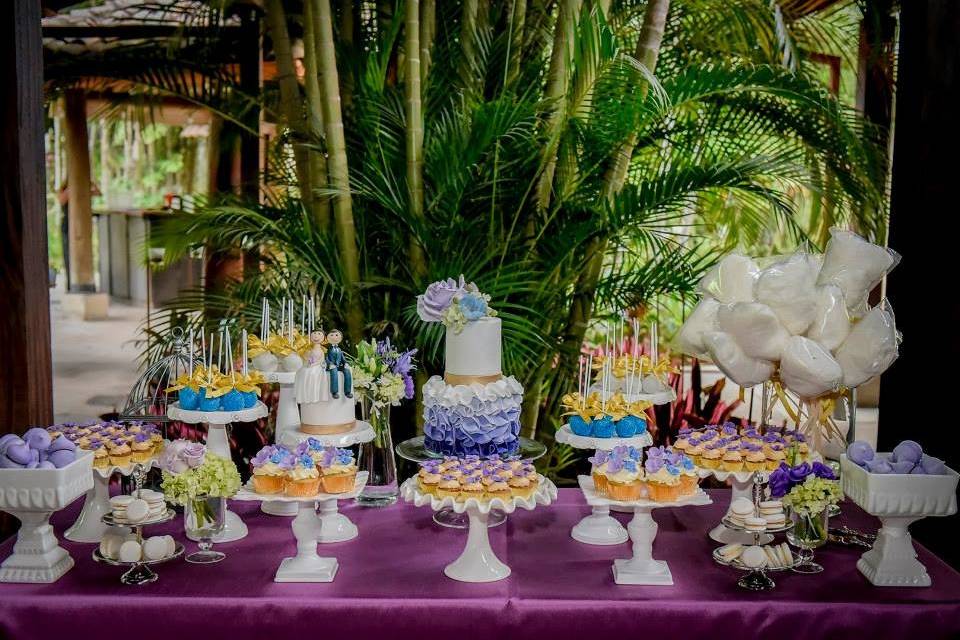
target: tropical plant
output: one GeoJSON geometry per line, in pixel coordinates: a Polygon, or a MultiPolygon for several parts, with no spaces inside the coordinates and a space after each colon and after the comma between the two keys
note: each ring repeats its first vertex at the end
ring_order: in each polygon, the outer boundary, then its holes
{"type": "MultiPolygon", "coordinates": [[[[262,202],[241,199],[197,201],[192,214],[175,217],[158,233],[170,260],[190,250],[259,249],[260,264],[224,290],[189,292],[169,307],[167,322],[225,317],[255,328],[262,297],[317,295],[326,326],[345,325],[350,339],[391,336],[420,349],[422,375],[442,369],[440,328],[416,321],[414,298],[433,280],[463,274],[490,296],[504,323],[504,369],[525,383],[524,429],[529,435],[557,423],[557,401],[575,376],[570,375],[590,324],[653,298],[691,300],[695,284],[721,248],[746,241],[804,242],[820,227],[805,214],[810,193],[830,197],[832,221],[852,220],[868,236],[882,230],[882,163],[871,130],[824,88],[804,56],[833,31],[809,18],[793,18],[763,0],[546,1],[540,0],[363,2],[331,8],[329,0],[305,0],[303,4],[270,0],[266,5],[282,108],[268,111],[286,130],[273,143],[262,202]],[[303,28],[306,76],[303,88],[290,82],[289,31],[303,28]]],[[[225,117],[262,97],[244,95],[218,72],[214,102],[225,117]]],[[[158,73],[141,56],[139,72],[126,75],[176,95],[186,88],[158,73]]],[[[157,69],[179,64],[180,49],[166,48],[158,58],[157,69]]]]}

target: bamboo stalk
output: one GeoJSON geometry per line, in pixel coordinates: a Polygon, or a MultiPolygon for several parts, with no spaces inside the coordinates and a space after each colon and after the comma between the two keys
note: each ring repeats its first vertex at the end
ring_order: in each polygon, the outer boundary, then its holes
{"type": "Polygon", "coordinates": [[[525,25],[527,0],[512,0],[510,19],[510,37],[508,43],[509,48],[505,78],[505,86],[509,87],[514,85],[519,78],[521,61],[523,52],[524,32],[525,25]]]}
{"type": "Polygon", "coordinates": [[[358,287],[360,279],[359,260],[349,180],[349,171],[339,91],[339,80],[336,62],[331,13],[329,0],[313,0],[318,29],[316,35],[318,66],[320,72],[323,110],[328,152],[328,167],[331,186],[337,191],[334,201],[334,225],[341,257],[344,282],[347,289],[347,303],[346,318],[348,335],[353,342],[361,340],[363,327],[363,313],[358,294],[358,287]]]}
{"type": "MultiPolygon", "coordinates": [[[[405,105],[406,117],[406,172],[409,207],[415,230],[424,217],[423,206],[423,118],[421,100],[421,80],[419,35],[420,31],[419,12],[419,0],[407,0],[405,7],[405,85],[406,101],[405,105]]],[[[409,238],[409,253],[412,268],[415,278],[424,279],[428,271],[423,246],[414,231],[409,238]]]]}
{"type": "Polygon", "coordinates": [[[429,68],[432,62],[432,49],[436,33],[436,0],[422,0],[420,10],[420,32],[419,36],[420,42],[420,65],[421,87],[425,87],[429,74],[429,68]]]}
{"type": "MultiPolygon", "coordinates": [[[[315,137],[323,139],[324,124],[319,81],[316,42],[317,27],[312,2],[304,2],[304,49],[305,83],[310,129],[315,137]]],[[[327,186],[327,160],[323,152],[311,152],[309,158],[312,186],[317,189],[327,186]]],[[[323,231],[330,230],[331,212],[329,198],[314,197],[313,206],[315,219],[323,231]]],[[[346,12],[350,13],[349,6],[346,12]]]]}

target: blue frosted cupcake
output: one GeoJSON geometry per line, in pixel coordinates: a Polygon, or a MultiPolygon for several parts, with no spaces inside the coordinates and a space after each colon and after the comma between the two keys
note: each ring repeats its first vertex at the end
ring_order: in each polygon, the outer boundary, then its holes
{"type": "Polygon", "coordinates": [[[593,430],[591,424],[582,418],[580,415],[574,414],[569,417],[568,422],[573,433],[579,436],[589,437],[593,434],[593,430]]]}
{"type": "Polygon", "coordinates": [[[612,438],[616,432],[616,427],[613,419],[609,416],[603,416],[592,421],[592,429],[594,437],[603,438],[612,438]]]}
{"type": "Polygon", "coordinates": [[[179,390],[179,394],[178,396],[180,407],[186,410],[196,410],[198,407],[205,394],[205,389],[201,388],[197,392],[187,385],[185,387],[179,390]]]}
{"type": "Polygon", "coordinates": [[[238,411],[244,408],[244,399],[241,393],[235,389],[233,389],[221,397],[221,402],[223,410],[228,411],[238,411]]]}
{"type": "Polygon", "coordinates": [[[633,437],[637,431],[637,425],[634,416],[628,415],[615,422],[616,436],[624,438],[633,437]]]}

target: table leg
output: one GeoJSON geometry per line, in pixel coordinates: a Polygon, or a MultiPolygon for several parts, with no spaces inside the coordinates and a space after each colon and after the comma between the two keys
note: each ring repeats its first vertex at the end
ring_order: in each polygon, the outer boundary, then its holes
{"type": "Polygon", "coordinates": [[[358,528],[348,517],[338,511],[338,500],[332,499],[321,502],[319,517],[321,528],[318,538],[319,543],[331,543],[348,541],[358,536],[358,528]]]}
{"type": "MultiPolygon", "coordinates": [[[[109,488],[110,476],[106,477],[95,471],[93,487],[87,492],[82,510],[75,522],[64,534],[65,538],[74,542],[89,543],[99,543],[106,532],[111,529],[120,530],[109,526],[102,522],[102,516],[112,511],[109,501],[109,488]]],[[[127,528],[122,528],[123,532],[129,531],[127,528]]]]}
{"type": "MultiPolygon", "coordinates": [[[[725,544],[737,543],[742,544],[754,544],[755,538],[754,533],[733,530],[720,523],[710,531],[708,535],[712,540],[725,544]]],[[[752,476],[744,482],[740,482],[731,474],[729,481],[731,488],[730,505],[735,500],[742,497],[753,500],[753,491],[754,483],[752,476]]],[[[764,533],[760,535],[759,544],[767,544],[773,541],[773,535],[764,533]]],[[[730,513],[729,503],[725,515],[730,513]]]]}
{"type": "Polygon", "coordinates": [[[617,584],[648,585],[673,585],[672,575],[666,562],[653,559],[652,554],[652,545],[658,530],[658,526],[652,517],[652,507],[635,507],[634,516],[628,526],[628,531],[633,547],[633,557],[629,559],[616,559],[613,566],[614,579],[617,584]]]}
{"type": "Polygon", "coordinates": [[[925,587],[931,585],[931,580],[924,565],[917,560],[917,555],[908,528],[910,524],[920,518],[914,517],[880,517],[882,525],[873,548],[863,554],[857,563],[858,570],[873,584],[879,586],[902,586],[925,587]]]}
{"type": "Polygon", "coordinates": [[[571,531],[571,537],[579,542],[594,545],[611,545],[620,544],[627,541],[628,533],[618,520],[611,516],[609,506],[596,506],[592,508],[592,513],[575,525],[571,531]]]}
{"type": "Polygon", "coordinates": [[[316,503],[312,501],[297,502],[298,512],[291,525],[294,536],[297,542],[297,556],[284,558],[275,576],[275,582],[332,582],[338,570],[338,562],[336,558],[320,557],[317,552],[318,537],[321,535],[322,525],[316,514],[316,503]]]}
{"type": "Polygon", "coordinates": [[[19,511],[10,509],[9,513],[22,522],[12,554],[0,565],[0,582],[35,583],[51,583],[57,580],[74,565],[74,561],[67,551],[60,546],[49,522],[52,512],[46,511],[19,511]]]}
{"type": "Polygon", "coordinates": [[[490,545],[488,531],[488,514],[482,513],[475,507],[468,507],[466,511],[469,518],[468,539],[463,552],[454,562],[446,566],[444,570],[445,575],[455,580],[474,583],[498,581],[504,579],[510,575],[512,569],[497,558],[490,545]]]}
{"type": "MultiPolygon", "coordinates": [[[[231,454],[226,424],[208,424],[207,440],[206,445],[210,452],[227,459],[231,459],[231,454]]],[[[225,513],[224,526],[222,532],[211,539],[216,543],[223,543],[235,541],[246,537],[248,533],[247,527],[236,513],[228,509],[225,513]]],[[[198,538],[191,536],[188,531],[187,537],[196,542],[198,538]]]]}

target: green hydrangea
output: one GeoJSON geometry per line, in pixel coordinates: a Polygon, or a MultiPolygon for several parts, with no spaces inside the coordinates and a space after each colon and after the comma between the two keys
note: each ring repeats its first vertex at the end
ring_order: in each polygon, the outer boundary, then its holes
{"type": "Polygon", "coordinates": [[[178,504],[184,505],[189,501],[203,495],[229,498],[236,494],[241,485],[241,478],[233,462],[225,458],[218,456],[207,451],[202,465],[178,474],[174,474],[163,470],[161,487],[168,501],[178,504]]]}
{"type": "Polygon", "coordinates": [[[836,480],[829,480],[810,475],[804,482],[795,486],[783,499],[783,503],[802,515],[814,516],[820,513],[830,505],[838,503],[842,498],[843,494],[839,484],[836,480]]]}

